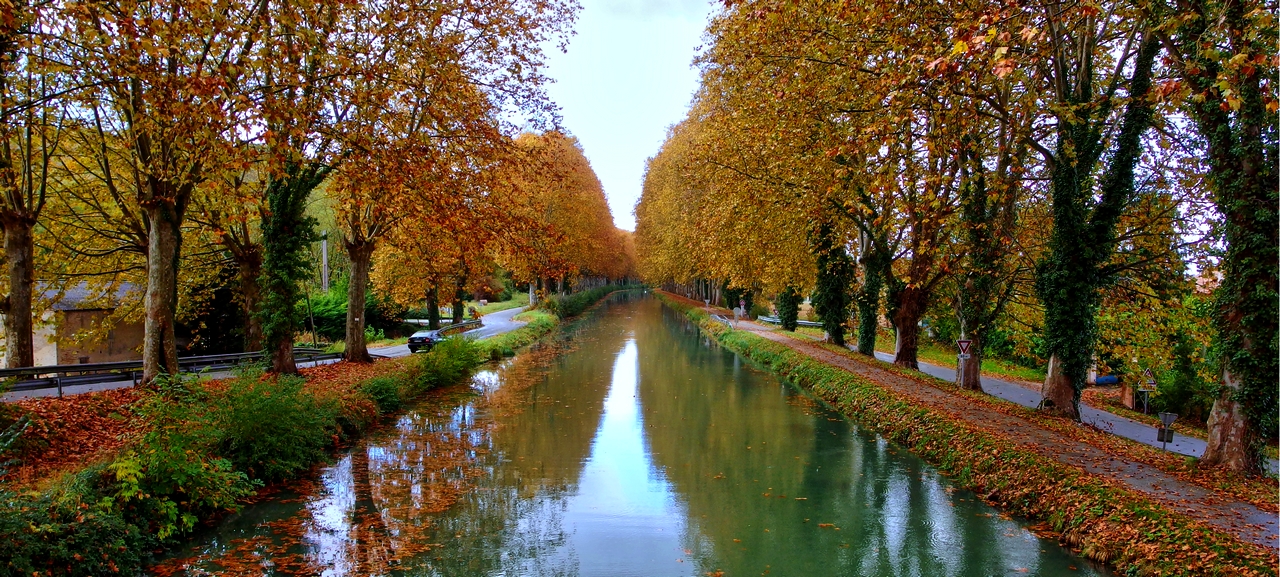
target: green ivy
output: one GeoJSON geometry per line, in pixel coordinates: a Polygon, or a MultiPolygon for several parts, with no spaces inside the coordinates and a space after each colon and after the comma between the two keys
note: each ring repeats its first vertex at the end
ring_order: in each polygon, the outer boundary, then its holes
{"type": "Polygon", "coordinates": [[[817,257],[817,271],[816,285],[811,297],[811,302],[832,342],[840,346],[844,345],[845,324],[850,315],[851,298],[850,288],[855,276],[853,261],[842,243],[837,243],[831,225],[823,222],[814,235],[813,250],[817,257]]]}

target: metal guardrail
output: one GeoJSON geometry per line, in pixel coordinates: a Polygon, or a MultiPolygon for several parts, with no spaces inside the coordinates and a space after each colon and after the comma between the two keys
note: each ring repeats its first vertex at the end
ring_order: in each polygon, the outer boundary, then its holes
{"type": "Polygon", "coordinates": [[[734,327],[734,321],[722,315],[717,314],[713,314],[712,319],[725,325],[732,330],[734,327]]]}
{"type": "MultiPolygon", "coordinates": [[[[798,320],[796,325],[806,327],[821,328],[823,327],[822,323],[818,322],[802,320],[798,320]]],[[[758,320],[768,323],[780,325],[781,321],[778,317],[764,316],[758,316],[758,320]]]]}
{"type": "MultiPolygon", "coordinates": [[[[13,379],[9,391],[24,391],[57,388],[61,397],[65,386],[93,384],[122,381],[125,376],[136,385],[144,365],[142,361],[131,361],[44,366],[12,369],[0,369],[0,379],[13,379]]],[[[179,358],[179,367],[184,372],[197,372],[207,370],[225,370],[249,363],[265,360],[269,357],[262,351],[186,357],[179,358]]],[[[295,359],[301,362],[314,362],[342,358],[342,353],[326,353],[321,349],[297,346],[294,350],[295,359]]]]}

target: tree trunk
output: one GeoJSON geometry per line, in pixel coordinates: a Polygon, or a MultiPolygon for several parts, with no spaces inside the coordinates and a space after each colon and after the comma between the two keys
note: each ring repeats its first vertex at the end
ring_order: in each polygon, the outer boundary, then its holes
{"type": "Polygon", "coordinates": [[[434,285],[428,290],[426,295],[428,314],[428,329],[435,330],[440,328],[440,316],[438,294],[438,287],[434,285]]]}
{"type": "Polygon", "coordinates": [[[1070,418],[1074,420],[1079,420],[1079,400],[1078,393],[1073,385],[1069,376],[1064,373],[1062,363],[1057,355],[1053,355],[1050,360],[1045,382],[1042,387],[1042,410],[1070,418]]]}
{"type": "Polygon", "coordinates": [[[34,281],[33,255],[34,251],[33,230],[34,223],[30,219],[15,218],[4,220],[4,248],[8,267],[10,292],[6,300],[4,311],[5,316],[6,368],[30,367],[34,365],[33,324],[32,308],[34,281]]]}
{"type": "Polygon", "coordinates": [[[1255,440],[1242,404],[1235,400],[1241,386],[1241,380],[1231,373],[1229,369],[1224,369],[1222,375],[1222,391],[1219,397],[1214,403],[1207,423],[1209,436],[1205,452],[1202,457],[1201,462],[1206,465],[1219,465],[1234,471],[1256,471],[1262,469],[1257,458],[1258,453],[1252,446],[1255,440]]]}
{"type": "Polygon", "coordinates": [[[894,320],[896,338],[894,364],[905,367],[918,370],[918,353],[919,323],[925,311],[928,295],[922,290],[915,288],[908,287],[900,293],[895,313],[894,320]]]}
{"type": "Polygon", "coordinates": [[[177,302],[177,275],[181,246],[181,231],[182,214],[172,205],[160,201],[146,209],[149,220],[143,356],[143,383],[148,384],[162,374],[175,375],[180,372],[175,333],[177,302]]]}
{"type": "Polygon", "coordinates": [[[957,376],[956,384],[963,388],[982,392],[981,375],[982,349],[982,340],[980,335],[975,334],[968,337],[971,342],[969,349],[970,359],[958,359],[957,376]]]}
{"type": "Polygon", "coordinates": [[[372,362],[365,339],[365,328],[366,324],[365,309],[372,253],[375,245],[368,241],[347,244],[351,274],[348,289],[348,296],[344,360],[351,362],[367,363],[372,362]]]}
{"type": "Polygon", "coordinates": [[[261,287],[259,281],[262,271],[262,264],[260,259],[251,261],[239,263],[240,299],[244,324],[244,342],[246,351],[262,351],[264,346],[263,331],[259,311],[261,304],[261,287]]]}
{"type": "Polygon", "coordinates": [[[528,286],[528,298],[530,307],[534,307],[537,303],[535,290],[534,283],[530,282],[528,286]]]}
{"type": "Polygon", "coordinates": [[[880,269],[871,261],[870,257],[864,257],[863,267],[864,275],[864,282],[855,299],[858,319],[857,349],[859,353],[870,357],[874,357],[878,328],[878,316],[880,304],[880,294],[883,284],[883,277],[880,269]]]}

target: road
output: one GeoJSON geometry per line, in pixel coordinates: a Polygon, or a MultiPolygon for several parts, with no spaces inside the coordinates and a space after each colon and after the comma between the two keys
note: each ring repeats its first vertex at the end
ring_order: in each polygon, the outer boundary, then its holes
{"type": "MultiPolygon", "coordinates": [[[[484,327],[466,333],[469,338],[482,339],[505,333],[521,327],[525,324],[512,319],[525,308],[516,308],[487,315],[482,318],[484,327]]],[[[69,395],[131,387],[135,383],[131,380],[116,381],[63,387],[64,395],[69,395]]],[[[0,397],[0,402],[10,402],[28,398],[56,396],[58,390],[50,389],[10,392],[0,397]]],[[[406,344],[387,347],[371,348],[370,353],[374,357],[389,358],[406,356],[410,353],[406,344]]],[[[225,378],[231,376],[229,370],[205,374],[209,378],[225,378]]],[[[338,361],[331,360],[314,363],[299,363],[299,368],[304,368],[338,361]]]]}
{"type": "MultiPolygon", "coordinates": [[[[1155,447],[1164,447],[1163,443],[1156,441],[1156,427],[1086,405],[1081,403],[1081,420],[1107,432],[1155,447]]],[[[982,375],[982,385],[985,392],[992,395],[1026,407],[1035,408],[1042,398],[1039,392],[1012,382],[982,375]]],[[[1176,423],[1174,441],[1167,444],[1167,450],[1182,455],[1199,458],[1204,452],[1207,444],[1204,440],[1177,433],[1176,423]]],[[[919,362],[921,372],[944,380],[955,382],[955,369],[919,362]]],[[[877,352],[875,357],[891,363],[893,357],[888,353],[877,352]]],[[[1276,460],[1268,460],[1268,466],[1272,473],[1276,473],[1280,465],[1276,460]]]]}
{"type": "MultiPolygon", "coordinates": [[[[483,339],[509,332],[521,327],[526,323],[513,320],[515,316],[524,311],[524,306],[488,314],[482,317],[483,327],[463,333],[469,338],[476,339],[483,339]]],[[[377,357],[390,358],[402,357],[411,354],[406,343],[387,347],[372,348],[369,350],[370,354],[377,357]]]]}

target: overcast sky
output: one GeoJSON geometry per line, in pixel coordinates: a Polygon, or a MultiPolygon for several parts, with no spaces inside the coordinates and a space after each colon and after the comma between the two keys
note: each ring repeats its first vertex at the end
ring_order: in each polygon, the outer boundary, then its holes
{"type": "Polygon", "coordinates": [[[581,0],[582,8],[567,53],[550,50],[547,73],[556,81],[548,89],[550,97],[561,107],[564,127],[580,140],[586,154],[603,185],[617,227],[634,231],[633,209],[640,196],[645,160],[657,153],[669,126],[683,119],[699,80],[692,63],[714,4],[708,0],[581,0]]]}

